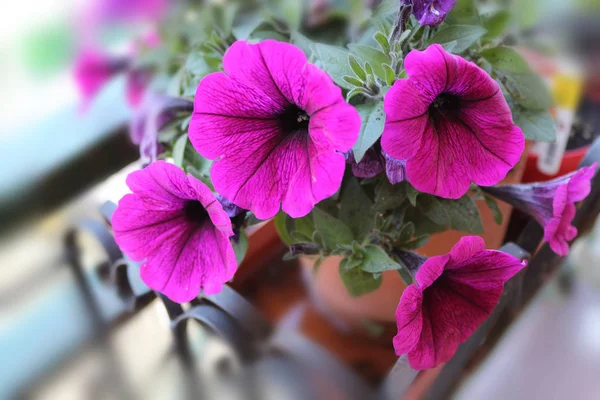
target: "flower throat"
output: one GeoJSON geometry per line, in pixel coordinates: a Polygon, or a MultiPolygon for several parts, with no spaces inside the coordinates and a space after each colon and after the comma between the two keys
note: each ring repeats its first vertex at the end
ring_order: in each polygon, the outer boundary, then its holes
{"type": "Polygon", "coordinates": [[[280,124],[281,129],[286,136],[301,133],[308,133],[309,123],[310,118],[307,113],[296,105],[292,104],[287,107],[278,117],[280,124]]]}
{"type": "Polygon", "coordinates": [[[202,204],[198,201],[192,200],[187,200],[184,205],[184,212],[186,220],[189,222],[200,224],[206,221],[208,217],[208,213],[202,204]]]}

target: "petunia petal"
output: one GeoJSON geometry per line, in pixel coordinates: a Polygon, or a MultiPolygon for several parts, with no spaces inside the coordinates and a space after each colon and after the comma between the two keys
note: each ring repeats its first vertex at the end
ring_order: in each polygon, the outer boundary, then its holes
{"type": "Polygon", "coordinates": [[[499,91],[494,97],[484,101],[472,102],[462,102],[461,112],[455,114],[455,123],[459,127],[457,131],[460,135],[460,140],[464,141],[464,147],[469,150],[469,157],[464,158],[463,162],[468,168],[470,179],[477,184],[484,186],[491,186],[497,184],[519,161],[525,145],[524,136],[520,128],[514,125],[511,112],[499,91]]]}
{"type": "Polygon", "coordinates": [[[308,59],[299,48],[288,43],[266,40],[258,44],[250,44],[245,41],[237,41],[229,49],[222,60],[225,73],[238,82],[244,82],[250,86],[259,88],[271,99],[283,106],[290,103],[298,104],[304,90],[305,84],[302,71],[308,59]]]}
{"type": "Polygon", "coordinates": [[[451,263],[449,269],[455,268],[470,260],[474,254],[485,249],[485,244],[484,239],[478,236],[465,236],[460,239],[453,247],[450,252],[451,263]]]}
{"type": "Polygon", "coordinates": [[[317,145],[324,150],[329,149],[344,152],[350,150],[358,138],[361,125],[361,121],[360,116],[354,107],[344,102],[338,102],[331,106],[322,109],[311,116],[309,123],[309,133],[312,141],[317,145]]]}
{"type": "Polygon", "coordinates": [[[412,368],[419,370],[428,369],[450,360],[461,342],[465,341],[485,321],[499,301],[502,291],[502,287],[493,288],[483,291],[475,289],[467,285],[442,278],[435,283],[433,287],[425,291],[423,302],[423,325],[420,339],[414,349],[408,353],[408,359],[412,368]]]}
{"type": "Polygon", "coordinates": [[[410,80],[397,80],[387,94],[384,101],[384,110],[386,114],[386,121],[381,141],[383,150],[396,159],[404,160],[412,157],[420,150],[422,143],[422,139],[428,124],[428,110],[429,104],[427,100],[423,100],[419,91],[415,90],[410,80]]]}
{"type": "Polygon", "coordinates": [[[544,227],[544,240],[549,243],[552,250],[560,256],[566,256],[570,250],[567,242],[573,240],[577,234],[577,229],[572,226],[571,223],[576,214],[576,209],[575,205],[571,203],[566,203],[561,214],[555,214],[555,217],[548,221],[544,227]]]}
{"type": "Polygon", "coordinates": [[[162,292],[172,300],[179,303],[187,302],[196,297],[203,287],[206,294],[212,294],[218,292],[224,283],[231,279],[235,273],[236,265],[234,252],[227,236],[213,227],[211,223],[206,223],[199,227],[191,225],[165,238],[161,251],[150,257],[141,267],[141,277],[146,284],[153,289],[162,292]]]}
{"type": "Polygon", "coordinates": [[[328,74],[311,63],[307,63],[304,67],[303,73],[305,85],[299,99],[298,105],[307,112],[311,117],[320,111],[335,105],[346,104],[342,95],[341,89],[336,85],[328,74]]]}
{"type": "Polygon", "coordinates": [[[419,191],[446,198],[456,199],[461,197],[470,189],[470,182],[469,171],[466,165],[471,153],[464,150],[470,148],[461,141],[464,137],[459,126],[443,121],[434,122],[428,119],[428,124],[423,137],[422,149],[414,157],[407,160],[406,169],[408,181],[419,191]]]}
{"type": "Polygon", "coordinates": [[[404,63],[406,72],[415,88],[420,92],[423,99],[430,104],[438,95],[444,92],[448,84],[448,72],[443,48],[438,44],[433,44],[423,51],[412,50],[406,57],[404,63]]]}
{"type": "Polygon", "coordinates": [[[568,183],[568,198],[570,202],[577,202],[581,201],[586,198],[589,194],[591,190],[591,179],[594,177],[598,163],[594,163],[591,167],[585,167],[578,169],[568,183]]]}
{"type": "Polygon", "coordinates": [[[194,199],[194,193],[189,186],[185,176],[179,168],[172,164],[162,161],[158,161],[149,165],[142,170],[131,173],[127,178],[126,182],[130,189],[139,196],[146,205],[156,209],[166,210],[180,208],[184,199],[194,199]]]}
{"type": "Polygon", "coordinates": [[[483,250],[471,255],[469,259],[463,260],[458,264],[452,262],[443,275],[448,279],[482,290],[493,289],[504,284],[526,266],[518,259],[501,251],[483,250]]]}
{"type": "Polygon", "coordinates": [[[437,256],[429,258],[420,268],[416,275],[416,281],[419,285],[422,290],[424,290],[433,284],[442,274],[446,266],[450,259],[450,255],[445,255],[441,256],[437,256]]]}
{"type": "Polygon", "coordinates": [[[401,355],[407,353],[413,349],[419,340],[422,328],[422,308],[423,294],[420,288],[414,285],[410,285],[405,289],[403,293],[395,315],[398,328],[398,332],[393,341],[394,348],[397,355],[401,355]]]}
{"type": "Polygon", "coordinates": [[[162,246],[163,240],[174,232],[181,230],[181,226],[186,223],[182,209],[175,206],[171,207],[158,207],[147,206],[148,202],[144,202],[136,195],[128,194],[119,201],[117,210],[112,219],[112,226],[115,233],[115,239],[121,249],[132,259],[136,261],[142,261],[149,255],[154,253],[156,249],[162,246]]]}
{"type": "MultiPolygon", "coordinates": [[[[318,202],[331,196],[336,193],[340,186],[343,178],[345,167],[345,158],[341,153],[331,152],[319,152],[312,141],[306,140],[305,149],[298,148],[296,152],[297,156],[295,166],[295,173],[292,174],[282,206],[283,211],[293,218],[299,218],[307,215],[318,202]]],[[[303,146],[299,142],[298,147],[303,146]]]]}
{"type": "Polygon", "coordinates": [[[437,51],[441,53],[447,74],[447,81],[443,92],[455,95],[461,98],[463,102],[476,102],[490,99],[498,94],[502,94],[498,83],[493,79],[482,69],[474,63],[463,58],[444,51],[442,47],[438,45],[434,45],[437,51]]]}

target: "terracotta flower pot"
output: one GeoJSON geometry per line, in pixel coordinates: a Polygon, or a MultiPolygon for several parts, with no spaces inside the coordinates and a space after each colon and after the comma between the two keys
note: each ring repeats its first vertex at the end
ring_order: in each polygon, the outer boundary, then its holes
{"type": "MultiPolygon", "coordinates": [[[[382,276],[383,280],[380,288],[374,292],[355,298],[351,297],[341,279],[338,270],[342,256],[330,256],[322,263],[317,273],[313,273],[314,259],[304,258],[300,260],[304,273],[305,281],[313,301],[319,310],[324,313],[341,328],[347,330],[363,330],[365,326],[365,321],[384,323],[393,323],[395,319],[395,312],[401,296],[406,286],[397,272],[393,271],[384,272],[382,276]]],[[[499,202],[498,204],[504,216],[503,223],[499,225],[495,223],[493,214],[483,201],[479,201],[478,205],[483,220],[484,232],[482,236],[486,243],[486,248],[497,249],[502,245],[512,209],[509,205],[499,202]]],[[[459,239],[467,234],[455,231],[448,231],[443,233],[432,235],[428,243],[417,251],[428,257],[447,253],[459,239]]],[[[525,151],[519,163],[507,176],[501,183],[520,183],[524,170],[528,151],[525,151]]]]}

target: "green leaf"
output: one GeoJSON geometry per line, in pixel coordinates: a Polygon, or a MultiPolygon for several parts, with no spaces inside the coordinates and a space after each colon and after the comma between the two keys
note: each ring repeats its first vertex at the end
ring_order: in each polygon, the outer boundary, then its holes
{"type": "Polygon", "coordinates": [[[374,207],[375,211],[383,212],[397,208],[401,206],[407,198],[406,185],[403,184],[393,185],[386,179],[382,179],[381,183],[377,186],[375,196],[375,203],[374,207]]]}
{"type": "Polygon", "coordinates": [[[532,72],[531,68],[522,56],[512,48],[500,46],[483,50],[479,54],[484,58],[494,67],[513,72],[523,73],[532,72]]]}
{"type": "Polygon", "coordinates": [[[385,72],[386,76],[385,81],[388,86],[392,86],[396,79],[396,75],[394,71],[391,67],[391,66],[387,64],[383,64],[383,68],[385,72]]]}
{"type": "Polygon", "coordinates": [[[185,151],[188,141],[188,134],[183,134],[178,138],[173,147],[173,157],[175,165],[182,168],[183,166],[185,151]]]}
{"type": "Polygon", "coordinates": [[[446,22],[450,24],[471,24],[475,25],[479,23],[478,11],[474,0],[458,0],[451,11],[446,18],[446,22]]]}
{"type": "Polygon", "coordinates": [[[458,200],[444,199],[429,195],[427,196],[422,195],[417,208],[428,218],[435,223],[449,229],[478,234],[483,234],[483,226],[478,208],[473,200],[467,194],[458,200]]]}
{"type": "Polygon", "coordinates": [[[375,215],[372,209],[373,205],[372,201],[366,194],[361,186],[356,179],[352,177],[348,181],[345,186],[342,193],[341,198],[339,216],[341,220],[345,222],[358,242],[362,242],[368,234],[373,229],[375,222],[375,215]]]}
{"type": "Polygon", "coordinates": [[[363,81],[366,81],[367,78],[366,73],[358,61],[354,56],[350,55],[349,54],[348,61],[350,66],[358,78],[363,81]]]}
{"type": "Polygon", "coordinates": [[[383,107],[383,101],[376,104],[363,104],[356,107],[361,117],[362,122],[359,137],[353,148],[354,157],[357,163],[361,161],[367,151],[382,135],[385,122],[385,115],[383,107]]]}
{"type": "Polygon", "coordinates": [[[351,76],[353,71],[348,62],[350,52],[339,47],[318,43],[313,46],[314,50],[314,53],[320,65],[331,77],[335,83],[341,87],[349,90],[353,89],[353,86],[344,81],[343,76],[351,76]]]}
{"type": "Polygon", "coordinates": [[[524,134],[525,138],[536,141],[552,142],[556,140],[556,127],[554,119],[548,111],[542,110],[530,110],[519,107],[516,107],[513,111],[513,116],[515,124],[521,128],[524,134]]]}
{"type": "Polygon", "coordinates": [[[452,43],[450,42],[456,41],[457,42],[453,50],[454,53],[461,53],[465,51],[487,32],[486,29],[480,26],[458,25],[448,25],[443,27],[430,39],[429,44],[438,43],[442,45],[452,43]]]}
{"type": "Polygon", "coordinates": [[[185,66],[186,70],[190,72],[196,76],[202,77],[214,71],[213,70],[206,60],[204,56],[197,51],[193,51],[188,57],[185,66]]]}
{"type": "Polygon", "coordinates": [[[403,244],[408,242],[414,237],[415,233],[415,226],[413,222],[409,222],[405,224],[404,224],[400,230],[397,235],[397,240],[398,242],[403,244]]]}
{"type": "Polygon", "coordinates": [[[232,239],[232,243],[238,266],[241,264],[245,256],[248,249],[248,238],[243,228],[240,233],[239,240],[237,244],[232,239]]]}
{"type": "Polygon", "coordinates": [[[485,16],[483,18],[483,26],[487,31],[483,38],[486,40],[491,40],[496,38],[502,34],[506,29],[511,19],[511,14],[506,10],[501,10],[491,15],[485,16]]]}
{"type": "Polygon", "coordinates": [[[365,45],[355,44],[349,44],[348,47],[353,53],[357,55],[364,61],[370,63],[373,67],[374,73],[382,79],[385,79],[385,72],[381,64],[390,64],[391,61],[388,55],[373,47],[365,45]]]}
{"type": "Polygon", "coordinates": [[[391,16],[398,12],[399,3],[398,0],[382,0],[373,12],[372,17],[375,18],[386,18],[391,16]]]}
{"type": "Polygon", "coordinates": [[[388,39],[383,33],[378,31],[374,36],[374,38],[378,43],[381,47],[384,52],[384,53],[388,54],[390,51],[390,45],[388,39]]]}
{"type": "Polygon", "coordinates": [[[350,230],[343,222],[318,208],[314,208],[312,213],[316,231],[322,235],[323,243],[328,250],[335,250],[338,244],[348,244],[353,242],[353,235],[350,230]]]}
{"type": "Polygon", "coordinates": [[[415,189],[412,185],[408,184],[407,185],[407,191],[406,189],[408,199],[412,206],[415,207],[417,206],[417,197],[422,193],[415,189]]]}
{"type": "Polygon", "coordinates": [[[539,110],[547,110],[553,106],[553,102],[547,86],[540,76],[532,72],[526,73],[518,73],[498,68],[494,68],[493,73],[500,81],[507,91],[518,104],[528,109],[539,110]]]}
{"type": "Polygon", "coordinates": [[[232,31],[237,40],[247,40],[252,34],[264,21],[264,17],[259,13],[255,13],[247,15],[232,30],[232,31]]]}
{"type": "Polygon", "coordinates": [[[363,82],[356,78],[352,76],[345,76],[343,77],[344,81],[345,81],[350,84],[357,87],[363,87],[363,82]]]}
{"type": "Polygon", "coordinates": [[[350,256],[343,259],[340,266],[344,268],[345,270],[349,270],[357,267],[362,264],[363,260],[355,257],[350,256]]]}
{"type": "Polygon", "coordinates": [[[302,233],[308,237],[312,239],[315,228],[312,216],[308,215],[297,219],[293,219],[294,230],[302,233]]]}
{"type": "Polygon", "coordinates": [[[485,195],[484,199],[486,203],[492,212],[493,213],[496,224],[501,225],[503,221],[503,216],[502,212],[499,207],[497,201],[493,198],[489,196],[485,195]]]}
{"type": "Polygon", "coordinates": [[[363,95],[367,94],[367,90],[364,88],[360,87],[356,87],[348,92],[346,96],[346,100],[347,102],[351,100],[353,98],[359,95],[363,95]]]}
{"type": "Polygon", "coordinates": [[[414,223],[415,227],[415,236],[418,237],[431,234],[440,233],[446,231],[448,228],[442,225],[438,224],[434,222],[430,219],[417,210],[408,210],[405,218],[407,222],[409,221],[414,223]]]}
{"type": "Polygon", "coordinates": [[[504,47],[497,47],[484,50],[479,54],[492,65],[492,74],[502,83],[506,90],[518,104],[528,109],[541,110],[548,110],[553,104],[552,98],[547,86],[538,74],[533,72],[523,57],[512,48],[504,47]]]}
{"type": "Polygon", "coordinates": [[[289,24],[292,29],[298,29],[300,25],[304,12],[303,8],[304,2],[296,0],[283,0],[280,5],[280,9],[281,15],[285,21],[289,24]]]}
{"type": "Polygon", "coordinates": [[[377,290],[381,286],[382,280],[381,276],[376,278],[373,274],[366,272],[359,268],[346,269],[341,261],[339,269],[340,276],[349,293],[353,297],[359,297],[377,290]]]}
{"type": "Polygon", "coordinates": [[[291,35],[292,44],[293,43],[303,51],[309,60],[313,54],[313,50],[314,42],[308,38],[297,31],[293,31],[291,35]]]}
{"type": "Polygon", "coordinates": [[[385,271],[397,270],[403,267],[391,259],[385,251],[380,247],[376,245],[368,245],[364,247],[364,252],[365,256],[362,264],[361,265],[361,269],[366,272],[375,273],[381,273],[385,271]]]}
{"type": "Polygon", "coordinates": [[[275,226],[278,233],[283,242],[288,246],[293,243],[293,241],[289,233],[287,226],[286,219],[289,217],[285,213],[279,212],[274,219],[275,226]]]}

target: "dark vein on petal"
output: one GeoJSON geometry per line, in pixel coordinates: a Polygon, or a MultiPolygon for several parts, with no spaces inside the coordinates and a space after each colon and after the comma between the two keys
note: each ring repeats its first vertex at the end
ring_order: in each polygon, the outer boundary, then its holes
{"type": "MultiPolygon", "coordinates": [[[[483,308],[482,307],[455,290],[450,286],[448,285],[444,285],[445,289],[453,293],[463,299],[468,303],[476,308],[477,308],[486,314],[489,312],[483,308]]],[[[467,284],[462,283],[465,285],[467,284]]],[[[470,285],[466,285],[469,286],[470,288],[470,285]]]]}
{"type": "Polygon", "coordinates": [[[191,238],[197,230],[192,228],[185,241],[179,252],[174,264],[174,266],[171,271],[168,278],[163,287],[162,290],[163,291],[165,290],[173,275],[178,263],[181,256],[184,250],[191,238]]]}
{"type": "Polygon", "coordinates": [[[252,120],[259,120],[270,121],[277,120],[277,115],[274,114],[274,116],[270,118],[255,117],[247,116],[237,116],[222,114],[214,113],[202,112],[198,111],[194,113],[196,114],[214,116],[219,117],[235,119],[252,120]]]}
{"type": "Polygon", "coordinates": [[[500,88],[499,88],[490,96],[478,99],[474,99],[470,100],[461,98],[460,101],[463,102],[476,102],[489,100],[496,96],[500,90],[500,88]]]}
{"type": "Polygon", "coordinates": [[[275,145],[266,155],[261,161],[251,174],[247,177],[237,190],[232,200],[230,201],[235,202],[239,193],[243,188],[249,181],[258,171],[275,150],[279,148],[286,140],[289,137],[284,135],[280,142],[275,145]]]}
{"type": "Polygon", "coordinates": [[[180,213],[174,217],[164,220],[159,221],[154,223],[148,224],[135,228],[123,230],[118,230],[118,232],[124,233],[128,233],[136,231],[154,227],[159,225],[168,223],[173,221],[184,216],[180,211],[181,210],[176,210],[180,213]]]}
{"type": "Polygon", "coordinates": [[[424,116],[429,112],[429,109],[426,110],[426,111],[419,115],[408,118],[403,119],[399,120],[390,121],[389,123],[400,123],[412,120],[423,117],[424,116]]]}
{"type": "Polygon", "coordinates": [[[470,126],[458,116],[455,116],[457,120],[471,132],[483,148],[510,167],[512,167],[512,165],[506,161],[501,157],[493,151],[488,148],[481,140],[471,126],[470,126]]]}

